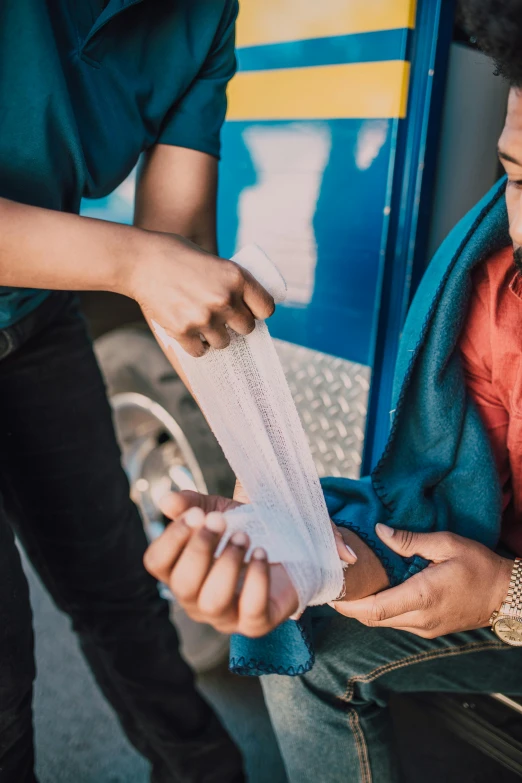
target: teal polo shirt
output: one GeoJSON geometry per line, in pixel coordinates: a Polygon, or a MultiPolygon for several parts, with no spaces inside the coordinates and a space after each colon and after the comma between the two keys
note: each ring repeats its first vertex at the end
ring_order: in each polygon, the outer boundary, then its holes
{"type": "MultiPolygon", "coordinates": [[[[235,71],[234,32],[238,0],[33,0],[0,1],[0,196],[22,203],[77,214],[82,197],[99,198],[108,195],[134,168],[140,153],[156,143],[176,145],[219,156],[220,132],[226,110],[226,86],[235,71]]],[[[13,324],[41,303],[48,291],[0,287],[0,329],[13,324]]]]}

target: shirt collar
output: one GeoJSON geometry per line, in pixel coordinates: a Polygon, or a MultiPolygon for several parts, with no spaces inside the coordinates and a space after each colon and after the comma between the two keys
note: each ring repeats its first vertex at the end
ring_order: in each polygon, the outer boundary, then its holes
{"type": "Polygon", "coordinates": [[[91,42],[111,20],[126,10],[127,9],[144,1],[142,0],[108,0],[103,10],[96,20],[92,28],[88,34],[82,46],[82,50],[85,50],[91,42]]]}

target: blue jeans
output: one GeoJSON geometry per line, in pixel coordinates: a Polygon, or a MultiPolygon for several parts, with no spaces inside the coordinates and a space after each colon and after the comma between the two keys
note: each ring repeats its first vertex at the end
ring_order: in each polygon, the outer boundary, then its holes
{"type": "Polygon", "coordinates": [[[159,596],[156,583],[145,571],[141,560],[147,544],[139,514],[129,498],[129,486],[121,464],[103,381],[75,298],[65,293],[51,294],[40,307],[14,326],[0,333],[0,783],[33,783],[32,687],[35,674],[32,621],[28,590],[14,538],[15,530],[40,577],[59,608],[70,616],[83,652],[104,695],[115,710],[130,741],[152,763],[154,783],[219,783],[244,780],[240,753],[209,706],[196,691],[191,670],[179,655],[177,634],[169,619],[168,605],[159,596]]]}
{"type": "Polygon", "coordinates": [[[316,661],[312,671],[300,677],[265,676],[262,680],[265,697],[291,783],[400,783],[403,779],[396,754],[388,702],[391,694],[418,692],[509,693],[522,695],[522,649],[506,646],[488,629],[450,635],[433,640],[426,640],[404,632],[387,629],[368,628],[356,621],[338,615],[316,622],[316,661]]]}

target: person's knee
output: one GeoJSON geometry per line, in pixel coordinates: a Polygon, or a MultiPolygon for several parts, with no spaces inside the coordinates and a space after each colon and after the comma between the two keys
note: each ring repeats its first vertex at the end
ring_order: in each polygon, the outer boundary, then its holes
{"type": "Polygon", "coordinates": [[[381,707],[388,699],[381,685],[378,700],[374,691],[374,674],[390,664],[398,653],[394,646],[395,635],[367,627],[353,620],[340,616],[322,620],[315,628],[315,662],[310,672],[298,677],[283,677],[275,675],[262,678],[264,692],[270,711],[281,715],[289,723],[302,720],[307,714],[316,716],[320,713],[326,716],[339,711],[344,712],[350,705],[373,706],[377,700],[381,707]]]}
{"type": "Polygon", "coordinates": [[[345,693],[349,681],[363,677],[380,663],[383,652],[382,646],[377,654],[375,629],[371,629],[354,620],[339,615],[320,622],[315,637],[315,648],[316,656],[314,666],[310,673],[305,676],[310,688],[334,694],[338,697],[345,693]]]}
{"type": "Polygon", "coordinates": [[[295,710],[297,720],[301,711],[306,711],[308,704],[311,710],[315,710],[319,702],[340,704],[353,680],[364,676],[372,667],[372,655],[368,637],[372,630],[356,622],[343,617],[333,617],[318,624],[314,638],[315,644],[315,661],[311,671],[301,676],[291,677],[272,675],[262,678],[263,689],[270,709],[286,715],[289,720],[291,711],[295,710]]]}

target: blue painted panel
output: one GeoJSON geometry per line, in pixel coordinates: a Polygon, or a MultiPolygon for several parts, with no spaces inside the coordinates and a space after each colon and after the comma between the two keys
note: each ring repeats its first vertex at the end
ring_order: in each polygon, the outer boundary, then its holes
{"type": "Polygon", "coordinates": [[[271,333],[275,336],[364,364],[372,364],[376,297],[380,279],[387,220],[387,186],[393,151],[392,138],[396,121],[350,119],[330,121],[227,123],[223,135],[223,162],[220,179],[218,227],[221,253],[229,257],[241,246],[251,242],[259,243],[280,268],[289,285],[289,302],[280,306],[270,322],[271,333]]]}
{"type": "Polygon", "coordinates": [[[135,172],[134,170],[121,185],[112,193],[104,198],[96,199],[83,199],[81,205],[81,213],[83,216],[127,224],[131,224],[133,220],[135,180],[135,172]]]}
{"type": "Polygon", "coordinates": [[[318,66],[329,64],[339,64],[384,61],[389,60],[405,59],[405,51],[410,32],[405,29],[389,30],[296,41],[240,48],[237,53],[239,71],[280,69],[281,68],[318,66]]]}
{"type": "Polygon", "coordinates": [[[375,333],[375,350],[362,471],[366,474],[378,462],[387,441],[390,424],[390,403],[397,350],[406,313],[427,262],[426,253],[437,154],[449,49],[452,38],[455,7],[455,0],[420,0],[417,7],[416,29],[412,35],[411,50],[412,67],[408,106],[408,120],[400,123],[395,152],[396,160],[394,175],[391,184],[391,213],[381,289],[378,294],[379,310],[375,333]]]}

